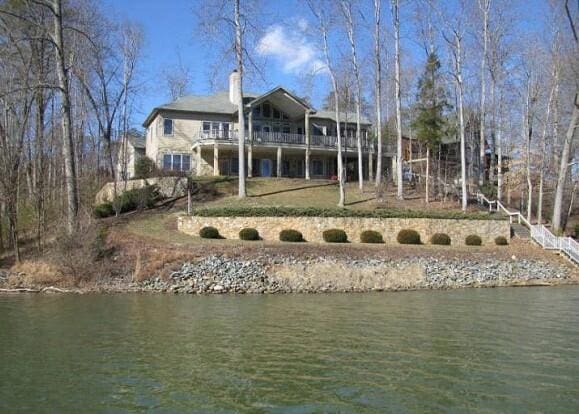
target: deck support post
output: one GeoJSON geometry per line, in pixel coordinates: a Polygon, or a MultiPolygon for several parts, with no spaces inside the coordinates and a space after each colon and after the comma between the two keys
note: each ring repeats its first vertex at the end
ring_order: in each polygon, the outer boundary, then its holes
{"type": "Polygon", "coordinates": [[[305,116],[305,147],[306,145],[305,154],[305,179],[310,181],[310,119],[309,121],[310,111],[306,109],[305,116]]]}
{"type": "Polygon", "coordinates": [[[199,144],[198,143],[196,150],[196,174],[197,176],[201,176],[202,174],[202,156],[201,152],[202,150],[202,146],[199,144]]]}
{"type": "Polygon", "coordinates": [[[277,176],[279,179],[282,175],[282,148],[283,147],[279,146],[277,148],[277,176]]]}
{"type": "Polygon", "coordinates": [[[213,150],[213,174],[214,176],[218,176],[220,175],[219,166],[219,148],[217,143],[214,143],[213,150]]]}
{"type": "Polygon", "coordinates": [[[249,141],[247,153],[247,177],[250,178],[252,177],[252,155],[253,133],[253,110],[251,107],[248,114],[248,141],[249,141]]]}

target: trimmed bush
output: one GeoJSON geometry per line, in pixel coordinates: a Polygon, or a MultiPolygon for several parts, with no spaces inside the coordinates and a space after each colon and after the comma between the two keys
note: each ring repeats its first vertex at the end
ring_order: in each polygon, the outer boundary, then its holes
{"type": "Polygon", "coordinates": [[[477,235],[468,235],[465,240],[465,244],[469,246],[481,246],[482,244],[482,239],[477,235]]]}
{"type": "Polygon", "coordinates": [[[508,244],[508,242],[506,238],[502,236],[499,236],[494,239],[496,245],[501,246],[509,245],[508,244]]]}
{"type": "Polygon", "coordinates": [[[436,245],[450,245],[451,243],[451,239],[447,234],[443,233],[435,233],[431,238],[431,244],[436,245]]]}
{"type": "Polygon", "coordinates": [[[421,244],[420,234],[416,231],[411,229],[403,229],[398,233],[397,238],[398,243],[403,244],[421,244]]]}
{"type": "Polygon", "coordinates": [[[139,209],[148,209],[154,207],[157,201],[161,198],[157,187],[153,185],[148,185],[142,188],[136,189],[123,192],[122,194],[116,197],[112,203],[113,210],[117,210],[121,213],[123,213],[139,209]]]}
{"type": "Polygon", "coordinates": [[[345,231],[340,229],[328,229],[330,230],[325,230],[322,235],[325,242],[332,243],[347,243],[348,241],[347,235],[345,231]]]}
{"type": "Polygon", "coordinates": [[[260,240],[260,238],[259,234],[257,230],[253,228],[243,228],[239,233],[239,237],[241,240],[252,241],[260,240]]]}
{"type": "Polygon", "coordinates": [[[104,218],[109,217],[115,215],[115,212],[112,203],[108,202],[97,205],[94,209],[93,213],[96,218],[104,218]]]}
{"type": "Polygon", "coordinates": [[[366,230],[361,233],[360,237],[360,241],[363,243],[384,243],[383,237],[382,236],[379,232],[371,230],[366,230]]]}
{"type": "Polygon", "coordinates": [[[280,241],[289,242],[303,242],[305,241],[301,232],[291,229],[285,229],[280,232],[279,237],[280,241]]]}
{"type": "Polygon", "coordinates": [[[207,226],[200,229],[199,234],[200,238],[211,239],[217,239],[221,238],[221,237],[218,230],[215,227],[207,226]]]}

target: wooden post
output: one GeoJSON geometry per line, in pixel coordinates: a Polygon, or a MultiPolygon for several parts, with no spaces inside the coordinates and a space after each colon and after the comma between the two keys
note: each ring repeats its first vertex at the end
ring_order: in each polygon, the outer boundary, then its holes
{"type": "Polygon", "coordinates": [[[310,111],[306,109],[305,116],[305,143],[306,147],[305,152],[305,179],[310,181],[310,123],[309,121],[310,111]]]}
{"type": "Polygon", "coordinates": [[[251,107],[248,114],[248,140],[249,142],[247,156],[247,177],[250,178],[252,177],[252,154],[253,134],[253,119],[252,121],[253,115],[252,117],[253,111],[251,107]]]}
{"type": "Polygon", "coordinates": [[[219,166],[219,148],[217,143],[214,143],[213,154],[214,152],[213,167],[213,174],[214,176],[218,176],[220,175],[219,166]]]}
{"type": "Polygon", "coordinates": [[[283,147],[279,146],[277,148],[277,176],[279,179],[282,175],[282,148],[283,147]]]}
{"type": "Polygon", "coordinates": [[[202,153],[201,155],[202,148],[200,144],[199,143],[196,149],[196,156],[197,160],[196,165],[196,172],[197,176],[201,176],[202,174],[202,165],[201,167],[202,159],[202,153]]]}

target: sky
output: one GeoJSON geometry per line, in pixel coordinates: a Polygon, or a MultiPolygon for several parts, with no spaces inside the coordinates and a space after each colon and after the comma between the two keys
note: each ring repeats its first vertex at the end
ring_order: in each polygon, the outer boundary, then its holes
{"type": "MultiPolygon", "coordinates": [[[[143,54],[139,72],[141,91],[135,105],[133,117],[135,126],[139,126],[154,107],[170,101],[170,96],[162,80],[162,73],[181,64],[190,71],[191,78],[190,93],[200,95],[212,94],[209,61],[214,61],[217,54],[215,45],[199,35],[199,23],[195,11],[203,0],[104,0],[104,6],[118,19],[128,19],[141,25],[145,36],[143,54]]],[[[309,96],[315,108],[319,108],[330,88],[327,75],[324,71],[324,58],[319,46],[319,37],[311,13],[301,0],[261,0],[260,4],[264,8],[259,25],[262,29],[252,44],[250,52],[254,57],[264,76],[253,77],[244,87],[246,91],[263,92],[280,85],[302,96],[309,96]],[[316,73],[314,77],[306,75],[316,73]]],[[[402,30],[403,65],[420,69],[425,56],[422,46],[416,42],[417,33],[413,22],[415,7],[407,7],[402,10],[402,19],[405,23],[402,30]]],[[[360,28],[359,41],[362,49],[371,51],[372,13],[367,9],[368,20],[360,28]]],[[[531,22],[541,14],[543,0],[513,0],[523,2],[524,6],[520,12],[528,14],[527,22],[531,22]]],[[[330,47],[334,52],[334,58],[341,54],[345,56],[350,52],[345,36],[338,41],[330,39],[330,47]]],[[[232,60],[230,65],[224,62],[218,67],[221,74],[216,89],[224,90],[227,86],[225,77],[235,67],[232,60]]],[[[390,24],[389,1],[383,1],[383,22],[390,24]]],[[[368,69],[372,64],[371,57],[363,52],[360,57],[363,66],[368,69]]],[[[386,42],[392,43],[392,39],[385,33],[386,42]]],[[[334,59],[342,63],[345,59],[334,59]]]]}

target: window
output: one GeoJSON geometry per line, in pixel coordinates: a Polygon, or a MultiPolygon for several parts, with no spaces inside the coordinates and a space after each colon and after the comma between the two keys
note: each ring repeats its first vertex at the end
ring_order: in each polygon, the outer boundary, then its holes
{"type": "Polygon", "coordinates": [[[280,132],[280,127],[276,125],[274,126],[273,127],[273,132],[280,132]]]}
{"type": "Polygon", "coordinates": [[[303,133],[303,128],[299,127],[297,129],[297,134],[298,134],[302,135],[303,133]]]}
{"type": "Polygon", "coordinates": [[[269,126],[265,126],[264,124],[263,128],[263,132],[270,132],[270,128],[269,126]]]}
{"type": "Polygon", "coordinates": [[[163,157],[163,169],[170,171],[189,171],[191,167],[191,156],[184,154],[165,154],[163,157]]]}
{"type": "Polygon", "coordinates": [[[231,175],[238,175],[239,165],[239,161],[237,157],[233,157],[231,160],[231,172],[230,170],[231,175]]]}
{"type": "Polygon", "coordinates": [[[211,127],[211,123],[207,121],[204,121],[202,124],[203,134],[207,136],[209,135],[211,127]]]}
{"type": "Polygon", "coordinates": [[[259,106],[257,106],[253,108],[253,115],[256,116],[260,116],[261,114],[261,107],[259,106]]]}
{"type": "Polygon", "coordinates": [[[229,123],[223,123],[222,126],[223,132],[223,136],[226,138],[230,138],[229,129],[229,123]]]}
{"type": "Polygon", "coordinates": [[[281,118],[281,114],[279,110],[275,108],[273,108],[273,116],[275,119],[279,119],[281,118]]]}
{"type": "Polygon", "coordinates": [[[271,116],[271,105],[268,103],[264,103],[262,106],[263,117],[268,118],[272,117],[271,116]]]}
{"type": "Polygon", "coordinates": [[[164,120],[163,118],[163,134],[166,136],[172,136],[173,134],[173,121],[174,120],[165,118],[164,120]]]}
{"type": "Polygon", "coordinates": [[[324,175],[323,170],[323,164],[322,160],[314,160],[313,159],[312,164],[313,175],[320,176],[324,175]]]}
{"type": "Polygon", "coordinates": [[[288,135],[291,131],[289,126],[284,126],[282,130],[283,133],[288,133],[288,135]]]}

